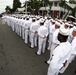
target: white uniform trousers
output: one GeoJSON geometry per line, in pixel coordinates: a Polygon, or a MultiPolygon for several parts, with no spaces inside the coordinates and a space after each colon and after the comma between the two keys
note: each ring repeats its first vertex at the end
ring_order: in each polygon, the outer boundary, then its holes
{"type": "Polygon", "coordinates": [[[31,40],[31,48],[33,48],[37,46],[37,34],[35,34],[31,32],[31,38],[30,36],[31,40]]]}
{"type": "Polygon", "coordinates": [[[40,55],[41,55],[41,51],[43,54],[45,51],[46,42],[46,38],[38,37],[38,49],[37,54],[40,55]]]}
{"type": "Polygon", "coordinates": [[[15,32],[17,33],[18,24],[16,22],[15,26],[16,24],[15,28],[16,26],[16,31],[15,32]]]}
{"type": "Polygon", "coordinates": [[[21,38],[22,30],[22,26],[20,25],[18,25],[18,34],[21,38]]]}
{"type": "Polygon", "coordinates": [[[22,39],[25,39],[25,29],[26,28],[22,27],[22,39]]]}
{"type": "Polygon", "coordinates": [[[13,32],[15,28],[14,29],[14,24],[16,23],[13,22],[12,28],[13,32]]]}
{"type": "Polygon", "coordinates": [[[25,43],[27,44],[28,43],[28,39],[29,31],[28,29],[25,29],[25,43]]]}
{"type": "Polygon", "coordinates": [[[47,49],[50,50],[51,50],[52,40],[52,36],[53,38],[52,34],[49,34],[49,44],[47,49]]]}

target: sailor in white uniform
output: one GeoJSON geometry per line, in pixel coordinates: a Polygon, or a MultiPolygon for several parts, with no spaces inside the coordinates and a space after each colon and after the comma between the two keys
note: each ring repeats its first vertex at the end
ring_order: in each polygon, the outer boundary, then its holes
{"type": "Polygon", "coordinates": [[[51,50],[52,40],[53,34],[55,30],[55,20],[51,19],[51,20],[49,28],[49,41],[48,48],[46,49],[51,50]]]}
{"type": "Polygon", "coordinates": [[[32,22],[29,20],[31,18],[27,17],[26,20],[25,24],[24,22],[25,28],[25,41],[26,45],[28,42],[29,30],[30,26],[32,22]]]}
{"type": "Polygon", "coordinates": [[[31,41],[31,48],[35,48],[33,47],[36,46],[35,42],[35,38],[34,34],[38,32],[36,31],[35,30],[35,26],[36,18],[32,18],[32,24],[30,26],[30,33],[31,37],[30,35],[31,41]],[[34,27],[33,28],[33,26],[34,26],[34,27]]]}
{"type": "Polygon", "coordinates": [[[60,42],[59,46],[56,47],[53,51],[52,56],[52,60],[50,62],[48,70],[47,75],[58,75],[59,71],[64,67],[65,67],[68,59],[68,55],[71,49],[71,44],[67,41],[69,33],[69,30],[67,29],[60,29],[58,35],[58,39],[60,42]]]}
{"type": "Polygon", "coordinates": [[[46,41],[48,34],[48,30],[44,25],[44,21],[42,19],[40,22],[40,26],[38,30],[38,50],[36,54],[39,55],[41,55],[41,51],[43,54],[45,51],[46,41]]]}
{"type": "Polygon", "coordinates": [[[50,56],[49,60],[47,61],[48,65],[49,63],[52,58],[51,57],[52,57],[52,53],[55,48],[60,44],[60,42],[57,37],[58,37],[59,29],[61,25],[60,23],[56,21],[55,24],[55,29],[52,36],[52,43],[50,52],[50,56]]]}
{"type": "Polygon", "coordinates": [[[71,55],[69,61],[71,63],[73,59],[74,61],[74,59],[76,55],[76,25],[75,27],[74,25],[72,34],[74,38],[71,44],[72,46],[71,55]]]}

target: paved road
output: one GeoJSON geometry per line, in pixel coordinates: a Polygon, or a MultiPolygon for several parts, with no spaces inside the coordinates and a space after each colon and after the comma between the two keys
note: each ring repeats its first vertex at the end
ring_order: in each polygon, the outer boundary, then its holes
{"type": "MultiPolygon", "coordinates": [[[[41,55],[41,56],[34,55],[36,54],[35,53],[37,50],[37,48],[31,49],[29,46],[31,45],[29,44],[26,45],[24,42],[24,40],[22,40],[22,38],[18,36],[15,32],[13,32],[11,28],[6,25],[2,25],[0,20],[0,75],[47,75],[47,73],[48,65],[43,62],[46,60],[48,60],[49,56],[49,52],[50,51],[46,50],[46,53],[41,55]]],[[[73,61],[73,62],[67,69],[64,74],[61,75],[74,75],[74,70],[76,67],[76,61],[73,61]]]]}

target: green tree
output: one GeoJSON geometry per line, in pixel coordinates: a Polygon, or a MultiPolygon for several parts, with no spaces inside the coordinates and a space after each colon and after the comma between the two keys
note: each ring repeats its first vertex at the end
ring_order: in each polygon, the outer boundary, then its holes
{"type": "Polygon", "coordinates": [[[20,8],[21,6],[21,2],[18,0],[13,0],[13,12],[15,12],[17,8],[20,8]]]}
{"type": "Polygon", "coordinates": [[[10,12],[11,9],[10,6],[6,6],[5,10],[7,11],[5,12],[10,12]]]}
{"type": "Polygon", "coordinates": [[[36,13],[39,9],[39,8],[43,6],[43,5],[46,6],[49,4],[49,0],[30,0],[30,3],[27,5],[31,6],[32,10],[33,8],[33,13],[35,11],[36,13]]]}
{"type": "Polygon", "coordinates": [[[66,0],[60,0],[60,5],[61,7],[65,7],[66,5],[66,0]]]}
{"type": "Polygon", "coordinates": [[[69,4],[70,3],[76,4],[76,0],[69,0],[69,4]]]}
{"type": "Polygon", "coordinates": [[[76,7],[75,7],[72,12],[72,16],[74,16],[75,18],[76,8],[76,7]]]}
{"type": "Polygon", "coordinates": [[[29,5],[32,10],[31,14],[32,13],[33,14],[37,13],[38,9],[39,11],[40,6],[40,2],[37,0],[30,0],[30,4],[29,2],[28,7],[29,5]]]}
{"type": "MultiPolygon", "coordinates": [[[[72,12],[72,16],[75,16],[76,11],[76,7],[75,5],[75,7],[72,12]]],[[[76,0],[69,0],[69,3],[74,4],[76,5],[76,1],[76,0]]]]}

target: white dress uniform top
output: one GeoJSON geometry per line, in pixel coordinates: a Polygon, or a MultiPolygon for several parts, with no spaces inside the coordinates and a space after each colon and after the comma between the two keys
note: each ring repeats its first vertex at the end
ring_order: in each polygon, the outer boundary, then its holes
{"type": "MultiPolygon", "coordinates": [[[[60,44],[59,40],[57,38],[59,32],[59,28],[56,29],[55,27],[55,30],[52,35],[52,43],[50,53],[50,57],[48,61],[47,60],[48,65],[51,59],[53,50],[60,44]]],[[[58,22],[57,22],[54,24],[60,27],[62,25],[58,22]]]]}
{"type": "MultiPolygon", "coordinates": [[[[45,52],[46,40],[46,39],[48,35],[48,29],[43,25],[39,27],[38,32],[38,49],[37,54],[40,55],[41,55],[41,51],[43,54],[45,52]]],[[[41,21],[42,24],[44,21],[41,21]]]]}
{"type": "MultiPolygon", "coordinates": [[[[58,75],[59,71],[63,66],[63,62],[64,64],[65,62],[68,58],[68,54],[69,54],[71,49],[71,45],[68,41],[66,42],[62,42],[59,44],[60,45],[56,47],[53,51],[52,56],[52,60],[50,62],[47,75],[58,75]]],[[[63,29],[59,31],[59,33],[64,35],[69,35],[69,31],[65,29],[64,28],[64,32],[63,29]],[[60,32],[61,32],[62,33],[60,33],[60,32]]]]}
{"type": "Polygon", "coordinates": [[[73,39],[74,38],[72,34],[73,30],[73,28],[68,29],[70,30],[70,33],[68,37],[68,41],[71,43],[73,39]]]}
{"type": "Polygon", "coordinates": [[[69,61],[71,63],[73,59],[74,61],[74,59],[76,55],[76,27],[74,25],[73,29],[74,33],[73,31],[72,34],[74,38],[71,44],[72,46],[71,55],[69,61]],[[75,35],[75,36],[74,37],[74,35],[75,35]]]}
{"type": "Polygon", "coordinates": [[[49,32],[50,20],[46,19],[44,25],[45,26],[49,29],[48,30],[49,32]]]}

